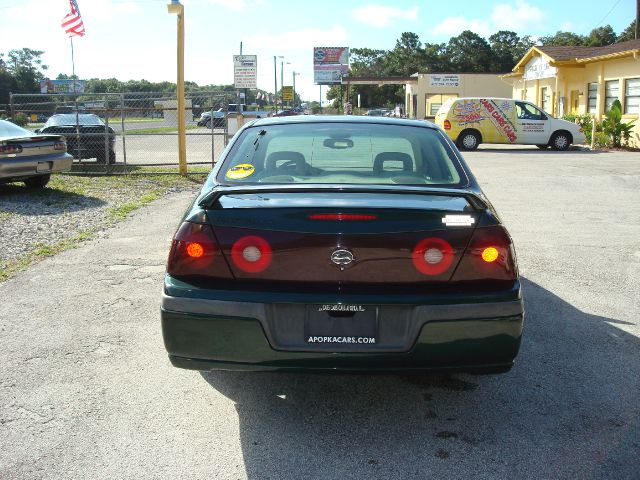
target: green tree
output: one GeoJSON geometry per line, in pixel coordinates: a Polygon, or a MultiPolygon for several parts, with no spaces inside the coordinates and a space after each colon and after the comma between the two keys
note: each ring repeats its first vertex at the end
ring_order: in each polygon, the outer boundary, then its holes
{"type": "Polygon", "coordinates": [[[466,30],[456,37],[452,37],[447,44],[446,51],[452,66],[458,72],[487,72],[491,70],[493,57],[491,48],[485,39],[473,32],[466,30]]]}
{"type": "Polygon", "coordinates": [[[38,93],[40,88],[40,82],[44,77],[44,73],[47,68],[42,62],[41,56],[45,52],[28,48],[9,50],[5,61],[4,55],[1,56],[0,67],[0,103],[9,103],[9,92],[18,93],[38,93]]]}
{"type": "Polygon", "coordinates": [[[616,40],[617,43],[631,40],[635,39],[635,20],[632,20],[628,27],[623,30],[618,36],[616,40]]]}
{"type": "Polygon", "coordinates": [[[509,72],[522,57],[534,44],[530,37],[526,36],[521,38],[513,31],[509,31],[501,30],[490,36],[489,41],[493,56],[493,62],[490,69],[495,72],[509,72]]]}
{"type": "Polygon", "coordinates": [[[547,46],[580,46],[584,45],[585,41],[585,37],[581,35],[570,32],[557,31],[556,34],[548,36],[541,37],[539,41],[542,45],[547,46]]]}
{"type": "Polygon", "coordinates": [[[590,47],[596,47],[610,45],[616,42],[617,37],[613,29],[609,24],[605,26],[593,29],[590,33],[585,39],[583,45],[590,47]]]}

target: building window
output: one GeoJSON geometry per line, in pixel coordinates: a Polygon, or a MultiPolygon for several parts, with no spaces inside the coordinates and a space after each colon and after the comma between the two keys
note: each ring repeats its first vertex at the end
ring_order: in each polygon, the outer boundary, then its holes
{"type": "Polygon", "coordinates": [[[640,114],[640,78],[635,78],[631,79],[627,79],[625,82],[625,103],[624,114],[640,114]]]}
{"type": "Polygon", "coordinates": [[[619,99],[619,80],[613,80],[611,81],[605,81],[605,112],[609,111],[614,101],[619,99]]]}
{"type": "Polygon", "coordinates": [[[425,113],[426,116],[435,116],[442,105],[449,100],[459,96],[456,94],[425,94],[425,113]]]}
{"type": "Polygon", "coordinates": [[[547,111],[548,111],[549,96],[547,92],[548,91],[547,87],[543,87],[542,89],[541,87],[541,106],[542,110],[547,111]]]}
{"type": "Polygon", "coordinates": [[[598,83],[588,83],[588,99],[587,112],[595,114],[597,113],[597,101],[598,83]]]}

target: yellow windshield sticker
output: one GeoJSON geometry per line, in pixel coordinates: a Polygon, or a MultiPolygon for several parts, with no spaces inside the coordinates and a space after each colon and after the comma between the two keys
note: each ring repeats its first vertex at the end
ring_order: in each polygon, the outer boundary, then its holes
{"type": "Polygon", "coordinates": [[[229,169],[226,174],[227,178],[235,180],[239,179],[243,179],[253,174],[255,170],[254,166],[250,164],[239,164],[229,169]]]}

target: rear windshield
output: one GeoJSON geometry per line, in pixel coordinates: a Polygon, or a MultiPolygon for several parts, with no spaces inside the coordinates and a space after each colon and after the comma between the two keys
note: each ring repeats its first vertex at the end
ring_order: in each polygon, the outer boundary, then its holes
{"type": "Polygon", "coordinates": [[[16,125],[8,121],[0,120],[0,137],[12,137],[33,136],[34,133],[16,125]]]}
{"type": "Polygon", "coordinates": [[[91,114],[77,114],[73,113],[71,114],[56,114],[48,119],[43,128],[51,126],[76,125],[76,124],[83,125],[105,125],[98,116],[91,114]]]}
{"type": "Polygon", "coordinates": [[[304,123],[252,127],[244,131],[227,157],[217,176],[218,182],[226,185],[300,183],[435,185],[456,186],[468,183],[459,163],[439,131],[427,128],[398,125],[341,123],[304,123]]]}

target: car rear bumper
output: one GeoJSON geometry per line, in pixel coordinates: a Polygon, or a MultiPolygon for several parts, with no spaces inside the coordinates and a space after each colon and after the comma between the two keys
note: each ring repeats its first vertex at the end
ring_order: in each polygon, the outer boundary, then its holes
{"type": "Polygon", "coordinates": [[[63,155],[32,156],[23,158],[17,157],[0,160],[0,181],[16,181],[35,176],[59,172],[69,171],[72,166],[73,157],[69,154],[62,156],[63,155]]]}
{"type": "MultiPolygon", "coordinates": [[[[497,302],[493,294],[490,301],[482,302],[475,295],[472,302],[408,304],[398,304],[398,298],[371,297],[369,303],[394,305],[412,310],[406,321],[406,345],[368,345],[355,348],[331,345],[320,347],[304,347],[302,342],[297,346],[287,343],[279,333],[273,318],[274,306],[283,305],[279,298],[273,303],[264,302],[228,300],[228,291],[221,292],[220,300],[214,299],[215,291],[207,290],[208,298],[197,298],[164,294],[161,315],[164,342],[172,364],[178,367],[199,370],[296,370],[389,371],[434,370],[490,371],[506,371],[510,369],[518,352],[522,332],[524,312],[518,285],[497,302]]],[[[285,305],[325,303],[315,296],[306,301],[296,298],[296,302],[285,305]]],[[[305,319],[288,318],[290,326],[305,319]]]]}

